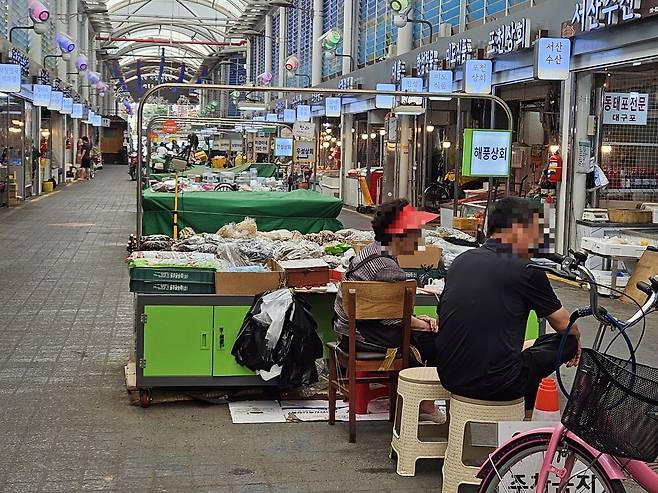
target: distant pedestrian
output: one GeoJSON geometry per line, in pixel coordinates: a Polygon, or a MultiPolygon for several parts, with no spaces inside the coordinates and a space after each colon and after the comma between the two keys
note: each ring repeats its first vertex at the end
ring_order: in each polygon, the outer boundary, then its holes
{"type": "Polygon", "coordinates": [[[92,164],[91,158],[91,154],[92,146],[87,136],[84,136],[80,139],[82,140],[81,153],[81,179],[87,180],[91,178],[91,171],[90,171],[92,164]]]}

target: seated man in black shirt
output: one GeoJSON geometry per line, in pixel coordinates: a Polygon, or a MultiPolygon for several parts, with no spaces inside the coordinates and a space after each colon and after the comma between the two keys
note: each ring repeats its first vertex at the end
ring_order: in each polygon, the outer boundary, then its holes
{"type": "MultiPolygon", "coordinates": [[[[449,268],[439,310],[439,329],[436,341],[439,377],[444,387],[455,394],[477,399],[504,401],[525,397],[526,410],[533,409],[539,382],[554,371],[557,352],[561,336],[569,323],[569,313],[558,300],[544,272],[529,266],[531,253],[538,248],[543,227],[539,210],[524,198],[508,197],[500,200],[493,205],[488,218],[489,238],[482,247],[468,251],[457,257],[449,268]],[[538,317],[545,318],[557,333],[539,337],[532,346],[524,350],[524,341],[527,319],[531,310],[535,311],[538,317]]],[[[578,363],[580,348],[578,328],[574,324],[569,336],[562,362],[572,367],[578,363]]]]}

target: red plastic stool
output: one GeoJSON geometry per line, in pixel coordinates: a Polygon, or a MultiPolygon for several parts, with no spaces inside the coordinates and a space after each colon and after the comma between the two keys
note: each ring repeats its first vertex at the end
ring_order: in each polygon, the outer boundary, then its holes
{"type": "MultiPolygon", "coordinates": [[[[389,387],[386,383],[372,390],[369,383],[363,383],[361,384],[356,384],[355,406],[356,410],[356,414],[368,414],[368,405],[370,401],[378,398],[388,396],[389,394],[389,387]]],[[[380,374],[373,372],[356,372],[358,377],[380,376],[380,374]]]]}

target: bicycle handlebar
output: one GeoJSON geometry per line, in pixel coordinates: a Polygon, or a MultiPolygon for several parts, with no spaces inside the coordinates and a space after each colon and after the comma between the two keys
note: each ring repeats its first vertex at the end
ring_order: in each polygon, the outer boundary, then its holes
{"type": "MultiPolygon", "coordinates": [[[[599,305],[598,285],[592,273],[585,265],[588,256],[586,252],[574,251],[570,249],[567,255],[552,253],[544,254],[543,257],[556,263],[558,267],[536,264],[530,264],[535,268],[541,269],[570,280],[587,282],[589,288],[590,298],[590,312],[581,316],[593,315],[597,320],[607,325],[610,323],[610,316],[607,310],[599,305]]],[[[638,283],[637,288],[646,294],[648,298],[639,310],[625,322],[620,322],[627,328],[639,322],[658,302],[658,276],[654,276],[649,279],[650,284],[643,282],[638,283]]]]}

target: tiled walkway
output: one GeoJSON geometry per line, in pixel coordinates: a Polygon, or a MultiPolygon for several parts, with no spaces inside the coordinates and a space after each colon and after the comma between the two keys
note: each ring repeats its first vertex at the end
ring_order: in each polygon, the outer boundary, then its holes
{"type": "MultiPolygon", "coordinates": [[[[371,492],[440,491],[440,461],[427,461],[418,465],[416,478],[400,478],[388,457],[389,423],[364,423],[358,427],[358,444],[347,444],[346,424],[307,423],[270,425],[232,425],[226,406],[210,406],[194,402],[155,405],[146,410],[131,406],[124,387],[123,368],[133,345],[132,301],[125,264],[125,244],[134,227],[134,182],[129,181],[126,167],[105,167],[92,182],[80,182],[16,210],[0,210],[0,492],[76,492],[97,490],[124,492],[170,491],[177,492],[275,492],[366,491],[371,492]]],[[[657,365],[656,318],[651,319],[638,360],[657,365]]],[[[588,304],[583,291],[561,288],[558,295],[571,308],[588,304]]],[[[362,226],[368,219],[349,213],[342,215],[347,226],[362,226]]],[[[587,339],[593,335],[593,322],[580,325],[587,339]]],[[[631,310],[624,305],[623,315],[631,310]]]]}
{"type": "Polygon", "coordinates": [[[249,426],[232,425],[226,406],[207,406],[195,402],[158,405],[145,410],[130,406],[123,379],[123,367],[129,356],[133,340],[132,301],[125,264],[125,244],[134,227],[134,182],[130,182],[125,167],[105,167],[92,182],[76,183],[52,195],[13,210],[0,210],[0,492],[54,491],[71,492],[94,490],[130,492],[141,491],[243,491],[247,492],[328,491],[416,491],[438,486],[439,475],[435,465],[413,480],[398,478],[387,456],[388,424],[368,424],[360,428],[358,445],[348,445],[345,427],[328,428],[327,423],[249,426]]]}

